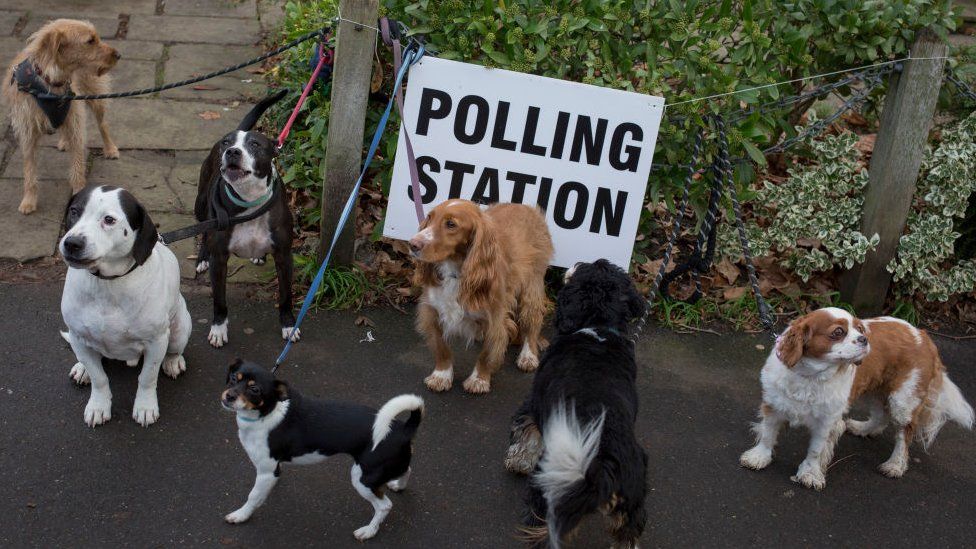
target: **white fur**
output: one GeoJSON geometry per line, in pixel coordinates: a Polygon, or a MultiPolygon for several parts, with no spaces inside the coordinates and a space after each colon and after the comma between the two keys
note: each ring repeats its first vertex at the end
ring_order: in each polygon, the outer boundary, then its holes
{"type": "Polygon", "coordinates": [[[545,424],[543,440],[545,449],[532,481],[542,492],[547,502],[549,513],[547,520],[550,531],[550,540],[555,542],[559,539],[554,530],[556,526],[553,510],[561,497],[573,484],[583,479],[599,449],[605,416],[605,412],[584,426],[580,425],[572,404],[560,403],[552,411],[545,424]]]}
{"type": "Polygon", "coordinates": [[[593,338],[599,342],[605,342],[606,338],[601,337],[593,328],[582,328],[575,333],[587,335],[593,338]]]}
{"type": "Polygon", "coordinates": [[[256,469],[256,478],[255,483],[244,505],[224,517],[228,523],[240,523],[248,520],[255,510],[263,504],[278,480],[274,473],[278,466],[278,461],[271,457],[268,442],[269,433],[284,420],[291,402],[286,400],[278,402],[273,410],[262,418],[256,410],[236,409],[239,440],[256,469]]]}
{"type": "Polygon", "coordinates": [[[145,263],[121,278],[106,280],[95,277],[88,269],[95,269],[106,276],[122,274],[132,266],[131,250],[136,231],[128,225],[119,200],[119,191],[93,190],[80,220],[65,234],[84,236],[88,245],[84,254],[94,262],[86,268],[68,268],[60,307],[68,332],[66,337],[80,364],[72,368],[72,377],[79,383],[92,382],[91,396],[85,410],[84,419],[91,427],[110,420],[112,397],[107,376],[102,367],[101,358],[106,357],[129,362],[144,358],[132,417],[143,426],[155,422],[159,415],[156,391],[159,370],[165,359],[181,356],[191,333],[192,322],[180,289],[180,272],[177,258],[163,243],[157,243],[145,263]],[[118,220],[110,228],[104,225],[104,215],[112,215],[118,220]]]}
{"type": "Polygon", "coordinates": [[[374,510],[374,515],[369,524],[354,531],[354,536],[361,541],[374,537],[378,531],[379,526],[385,519],[392,508],[392,503],[386,495],[381,498],[377,498],[370,489],[361,483],[362,470],[358,464],[353,464],[351,471],[351,478],[353,486],[359,494],[373,506],[374,510]]]}
{"type": "Polygon", "coordinates": [[[458,300],[460,269],[456,262],[445,261],[436,265],[441,278],[440,285],[430,286],[426,289],[423,300],[438,312],[440,325],[445,338],[460,337],[470,346],[478,336],[479,332],[478,322],[483,316],[479,313],[470,313],[464,310],[458,300]]]}
{"type": "Polygon", "coordinates": [[[914,412],[921,402],[921,399],[918,393],[918,383],[920,372],[917,368],[911,370],[908,377],[903,382],[894,392],[889,395],[888,401],[891,418],[897,425],[902,426],[906,425],[910,423],[914,412]]]}
{"type": "Polygon", "coordinates": [[[923,343],[921,333],[917,328],[907,321],[897,318],[884,316],[886,317],[879,317],[867,320],[864,321],[866,326],[877,323],[896,323],[902,325],[912,336],[917,347],[923,343]]]}
{"type": "Polygon", "coordinates": [[[539,360],[536,354],[532,350],[528,341],[524,341],[517,359],[517,364],[520,369],[527,372],[533,371],[537,369],[539,364],[539,360]]]}
{"type": "Polygon", "coordinates": [[[405,394],[392,398],[379,409],[373,424],[372,433],[373,449],[375,449],[390,432],[392,421],[401,413],[409,411],[419,410],[423,411],[424,407],[424,402],[419,396],[411,394],[405,394]]]}
{"type": "Polygon", "coordinates": [[[226,318],[222,323],[216,324],[212,324],[210,330],[208,337],[209,344],[218,349],[228,342],[228,326],[229,322],[226,318]]]}
{"type": "Polygon", "coordinates": [[[943,373],[942,385],[938,396],[934,399],[934,403],[930,412],[929,421],[923,426],[918,434],[925,448],[929,447],[944,424],[948,420],[952,420],[967,429],[972,429],[974,424],[974,411],[972,407],[965,399],[956,385],[943,373]]]}

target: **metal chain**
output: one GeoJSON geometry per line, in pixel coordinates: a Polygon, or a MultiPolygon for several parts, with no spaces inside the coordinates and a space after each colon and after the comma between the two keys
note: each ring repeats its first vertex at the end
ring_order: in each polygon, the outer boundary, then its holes
{"type": "Polygon", "coordinates": [[[229,73],[265,60],[318,36],[326,37],[328,26],[321,29],[310,32],[277,48],[252,59],[209,73],[205,75],[155,87],[129,91],[100,94],[80,95],[61,95],[45,93],[30,92],[40,99],[64,101],[69,100],[96,100],[122,98],[155,93],[196,83],[229,73]]]}
{"type": "Polygon", "coordinates": [[[685,179],[682,198],[676,211],[671,233],[663,255],[663,260],[654,280],[646,303],[645,310],[636,325],[631,340],[635,341],[641,336],[648,317],[652,311],[655,299],[659,291],[660,285],[671,259],[675,243],[680,232],[681,226],[690,198],[690,191],[696,171],[697,160],[701,153],[705,128],[701,127],[695,139],[691,155],[691,159],[685,179]]]}
{"type": "Polygon", "coordinates": [[[950,66],[946,63],[945,70],[945,78],[956,87],[957,94],[971,101],[976,102],[976,93],[965,81],[958,77],[950,66]]]}
{"type": "Polygon", "coordinates": [[[729,160],[728,140],[726,132],[726,126],[723,117],[719,115],[714,117],[715,126],[718,134],[718,156],[716,160],[732,202],[736,225],[749,280],[756,300],[760,321],[764,329],[773,334],[773,328],[775,321],[770,308],[762,295],[756,271],[751,254],[749,242],[746,232],[737,190],[733,178],[732,164],[729,160]]]}

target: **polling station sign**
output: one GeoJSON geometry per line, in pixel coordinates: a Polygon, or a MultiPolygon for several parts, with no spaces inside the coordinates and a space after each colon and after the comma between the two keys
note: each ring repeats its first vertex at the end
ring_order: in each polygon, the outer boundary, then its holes
{"type": "Polygon", "coordinates": [[[552,265],[567,267],[577,262],[606,258],[625,268],[629,265],[664,105],[663,98],[428,57],[411,68],[393,174],[384,236],[408,240],[418,229],[403,132],[409,132],[414,149],[425,213],[447,199],[461,198],[483,203],[509,202],[537,205],[544,210],[555,248],[552,265]]]}

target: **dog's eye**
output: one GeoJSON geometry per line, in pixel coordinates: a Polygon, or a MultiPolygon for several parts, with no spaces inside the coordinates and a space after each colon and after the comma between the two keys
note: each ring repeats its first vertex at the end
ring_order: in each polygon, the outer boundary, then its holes
{"type": "Polygon", "coordinates": [[[254,394],[259,394],[260,391],[258,387],[259,386],[253,385],[248,388],[249,393],[254,394]]]}
{"type": "Polygon", "coordinates": [[[76,206],[72,206],[69,210],[69,215],[72,217],[76,217],[80,215],[80,209],[76,206]]]}
{"type": "Polygon", "coordinates": [[[103,221],[106,225],[111,226],[115,224],[116,223],[116,219],[110,215],[106,215],[103,219],[103,221]]]}
{"type": "Polygon", "coordinates": [[[841,328],[837,328],[832,332],[831,337],[833,339],[839,339],[845,335],[845,331],[841,328]]]}
{"type": "Polygon", "coordinates": [[[457,227],[457,225],[455,221],[451,219],[449,219],[445,222],[445,226],[449,229],[453,229],[457,227]]]}
{"type": "Polygon", "coordinates": [[[96,39],[93,35],[87,42],[87,44],[92,45],[96,43],[96,39]]]}

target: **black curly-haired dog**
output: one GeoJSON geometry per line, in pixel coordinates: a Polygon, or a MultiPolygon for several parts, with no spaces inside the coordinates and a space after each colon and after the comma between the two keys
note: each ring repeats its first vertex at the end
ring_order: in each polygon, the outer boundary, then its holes
{"type": "Polygon", "coordinates": [[[510,447],[505,462],[510,471],[532,475],[527,502],[529,507],[522,529],[531,545],[557,547],[574,532],[583,517],[598,510],[611,518],[610,533],[621,547],[635,547],[645,527],[646,453],[635,438],[634,428],[638,407],[634,345],[628,336],[628,324],[644,312],[646,304],[625,271],[603,259],[589,264],[579,264],[567,273],[567,282],[558,295],[554,322],[558,334],[542,357],[530,395],[513,418],[510,447]]]}

